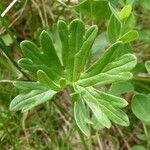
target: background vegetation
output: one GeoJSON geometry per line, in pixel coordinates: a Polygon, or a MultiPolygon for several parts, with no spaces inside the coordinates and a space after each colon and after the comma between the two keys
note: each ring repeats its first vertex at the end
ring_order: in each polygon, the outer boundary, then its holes
{"type": "MultiPolygon", "coordinates": [[[[38,45],[39,41],[38,36],[44,28],[45,30],[51,31],[54,42],[57,41],[58,35],[55,23],[60,19],[67,21],[69,23],[72,19],[81,18],[87,26],[89,25],[96,24],[99,28],[99,34],[92,48],[92,61],[93,61],[100,56],[110,44],[110,38],[108,38],[107,31],[110,16],[104,7],[99,15],[95,12],[96,8],[91,11],[94,13],[88,13],[85,8],[80,10],[80,7],[73,7],[79,2],[74,0],[32,0],[16,1],[13,6],[10,5],[12,1],[8,0],[2,0],[0,3],[0,10],[1,14],[0,21],[0,149],[5,150],[72,150],[85,149],[104,150],[127,150],[125,149],[139,150],[150,149],[150,126],[137,116],[134,115],[131,109],[131,100],[133,95],[138,92],[146,94],[150,93],[150,79],[145,67],[145,62],[150,59],[150,55],[149,51],[150,47],[150,0],[109,0],[117,12],[120,12],[124,8],[129,8],[124,11],[129,11],[123,20],[124,30],[135,29],[139,32],[139,38],[131,44],[134,52],[138,59],[138,64],[134,70],[133,69],[134,76],[131,82],[132,86],[127,83],[123,83],[125,90],[124,94],[122,96],[130,103],[125,110],[129,117],[130,121],[130,127],[122,127],[114,125],[109,129],[103,129],[98,132],[94,132],[90,138],[84,137],[77,132],[74,120],[72,117],[72,106],[67,92],[63,91],[56,96],[50,101],[35,108],[23,114],[19,112],[15,113],[9,111],[9,105],[11,100],[20,92],[12,85],[12,81],[17,79],[28,80],[29,76],[19,68],[16,62],[22,57],[22,55],[19,44],[23,39],[30,39],[38,45]],[[9,10],[7,13],[7,7],[9,10]]],[[[119,87],[118,90],[122,89],[122,85],[114,85],[112,86],[103,87],[109,90],[115,89],[116,94],[117,92],[115,86],[119,87]]],[[[60,43],[55,43],[55,47],[59,49],[60,43]]],[[[146,117],[145,114],[141,117],[146,117]]]]}

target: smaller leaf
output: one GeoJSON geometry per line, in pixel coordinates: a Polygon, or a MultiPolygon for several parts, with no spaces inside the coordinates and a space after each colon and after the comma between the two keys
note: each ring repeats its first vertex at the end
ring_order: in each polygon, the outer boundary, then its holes
{"type": "Polygon", "coordinates": [[[134,146],[130,149],[133,150],[146,150],[143,146],[139,145],[135,145],[137,146],[134,146]]]}
{"type": "Polygon", "coordinates": [[[134,96],[132,100],[131,107],[133,112],[136,117],[146,123],[150,122],[150,116],[149,118],[150,114],[150,108],[149,110],[150,106],[150,100],[149,96],[142,94],[138,94],[134,96]]]}
{"type": "Polygon", "coordinates": [[[149,137],[145,134],[139,134],[137,135],[138,139],[139,139],[143,141],[149,141],[149,137]]]}
{"type": "Polygon", "coordinates": [[[139,36],[137,31],[136,30],[132,30],[128,32],[123,35],[119,40],[120,41],[125,42],[123,43],[128,43],[133,41],[137,39],[138,37],[139,36]]]}
{"type": "Polygon", "coordinates": [[[119,14],[120,20],[122,20],[126,19],[130,16],[132,9],[131,5],[127,5],[125,6],[124,6],[122,10],[121,10],[119,14]]]}
{"type": "Polygon", "coordinates": [[[133,92],[134,90],[134,86],[130,83],[132,82],[127,81],[123,81],[121,82],[117,82],[112,84],[110,88],[109,93],[114,95],[119,96],[124,93],[129,92],[133,92]]]}
{"type": "Polygon", "coordinates": [[[49,87],[51,90],[58,91],[60,90],[59,84],[58,86],[53,80],[49,78],[45,72],[41,70],[38,70],[37,74],[38,78],[38,81],[44,86],[49,87]]]}

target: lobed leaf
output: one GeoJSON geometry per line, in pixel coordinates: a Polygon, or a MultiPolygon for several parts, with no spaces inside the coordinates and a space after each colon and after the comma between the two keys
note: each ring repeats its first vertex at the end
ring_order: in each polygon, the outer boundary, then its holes
{"type": "Polygon", "coordinates": [[[21,59],[19,62],[20,66],[23,67],[23,68],[33,72],[36,74],[37,70],[41,69],[42,70],[47,73],[50,77],[51,78],[56,81],[56,80],[62,76],[63,76],[63,71],[60,62],[56,53],[51,39],[49,35],[46,31],[43,31],[40,36],[41,43],[41,47],[43,51],[43,53],[41,53],[39,49],[35,44],[31,42],[26,40],[22,42],[21,43],[20,45],[24,55],[25,55],[26,58],[21,59]]]}

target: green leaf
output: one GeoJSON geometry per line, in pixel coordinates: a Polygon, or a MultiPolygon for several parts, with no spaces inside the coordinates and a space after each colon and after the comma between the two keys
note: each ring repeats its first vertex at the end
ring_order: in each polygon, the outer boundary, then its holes
{"type": "Polygon", "coordinates": [[[139,36],[137,31],[136,30],[132,30],[128,32],[123,35],[119,40],[125,43],[128,43],[133,41],[137,39],[138,37],[139,36]]]}
{"type": "Polygon", "coordinates": [[[30,92],[21,94],[15,97],[10,104],[10,109],[11,111],[15,111],[22,110],[22,112],[24,112],[32,108],[49,100],[56,94],[56,92],[51,90],[33,90],[30,92]]]}
{"type": "Polygon", "coordinates": [[[78,80],[81,74],[84,70],[84,68],[88,59],[92,45],[96,37],[98,30],[97,26],[93,26],[91,27],[90,27],[86,33],[84,42],[79,52],[75,55],[74,68],[74,81],[78,80]]]}
{"type": "Polygon", "coordinates": [[[120,81],[125,81],[131,79],[133,75],[129,72],[125,72],[121,73],[113,75],[114,74],[101,73],[99,74],[88,78],[82,79],[78,81],[77,80],[77,84],[81,86],[86,87],[97,85],[101,85],[115,83],[113,82],[120,81]]]}
{"type": "Polygon", "coordinates": [[[68,80],[72,81],[73,79],[74,62],[74,55],[78,52],[79,52],[80,49],[83,43],[83,37],[85,33],[85,29],[84,25],[82,21],[78,19],[76,19],[72,21],[69,26],[69,55],[67,56],[68,58],[67,66],[66,67],[67,75],[69,76],[68,79],[68,80]]]}
{"type": "Polygon", "coordinates": [[[118,16],[118,11],[115,10],[111,4],[112,3],[109,3],[109,7],[112,13],[118,21],[120,21],[119,14],[118,16]]]}
{"type": "Polygon", "coordinates": [[[75,9],[80,12],[89,17],[92,19],[100,21],[101,20],[107,20],[109,17],[111,13],[108,3],[108,1],[102,0],[94,0],[90,1],[92,0],[88,1],[90,0],[86,0],[82,2],[75,6],[75,9]]]}
{"type": "Polygon", "coordinates": [[[88,118],[88,113],[86,109],[85,105],[82,99],[75,98],[74,101],[75,99],[74,106],[74,114],[75,120],[79,128],[86,136],[90,136],[90,130],[87,125],[86,119],[88,118]]]}
{"type": "Polygon", "coordinates": [[[134,114],[137,118],[147,123],[148,122],[150,122],[150,116],[149,118],[150,114],[150,108],[149,110],[150,106],[150,100],[149,96],[142,94],[138,94],[134,96],[132,100],[131,107],[134,114]]]}
{"type": "Polygon", "coordinates": [[[90,92],[98,99],[102,99],[109,103],[110,104],[117,108],[123,108],[127,106],[128,104],[128,103],[125,99],[112,95],[105,92],[100,91],[95,89],[90,88],[90,92]]]}
{"type": "Polygon", "coordinates": [[[42,31],[42,33],[40,35],[40,40],[42,51],[43,49],[44,60],[46,64],[53,67],[54,69],[55,67],[57,71],[59,68],[61,72],[61,66],[60,61],[57,55],[54,47],[53,42],[48,32],[44,31],[42,31]]]}
{"type": "Polygon", "coordinates": [[[133,150],[146,150],[143,146],[139,145],[135,145],[137,146],[134,146],[130,149],[133,150]]]}
{"type": "Polygon", "coordinates": [[[100,122],[101,121],[97,120],[97,118],[93,115],[91,120],[92,120],[93,123],[92,126],[94,129],[99,130],[105,128],[100,122]]]}
{"type": "Polygon", "coordinates": [[[148,135],[144,134],[139,134],[137,135],[138,139],[139,139],[143,141],[149,141],[150,139],[148,135]]]}
{"type": "Polygon", "coordinates": [[[47,88],[45,87],[39,83],[38,82],[34,82],[22,81],[15,81],[14,80],[13,85],[19,89],[27,91],[36,90],[34,89],[39,90],[43,90],[47,88]]]}
{"type": "Polygon", "coordinates": [[[124,6],[122,10],[121,10],[119,14],[120,20],[122,20],[126,19],[130,16],[132,9],[131,5],[127,5],[125,6],[124,6]]]}
{"type": "MultiPolygon", "coordinates": [[[[51,56],[49,57],[52,59],[48,59],[48,56],[45,56],[49,54],[46,54],[46,52],[44,54],[40,53],[39,49],[34,43],[24,40],[26,41],[21,42],[21,48],[26,58],[19,60],[19,65],[23,68],[35,73],[36,75],[37,70],[41,69],[42,70],[48,74],[48,77],[49,75],[51,79],[56,80],[62,76],[62,70],[61,66],[56,65],[58,64],[52,64],[55,62],[51,56]]],[[[46,50],[44,50],[45,52],[47,50],[43,47],[46,50]]],[[[45,31],[44,34],[46,34],[45,31]]],[[[55,57],[54,58],[55,60],[55,57]]]]}
{"type": "Polygon", "coordinates": [[[134,87],[131,82],[127,81],[123,81],[121,82],[117,82],[112,84],[110,88],[109,93],[114,95],[119,96],[124,93],[129,92],[133,92],[134,91],[134,87]]]}
{"type": "Polygon", "coordinates": [[[58,25],[57,23],[59,35],[61,41],[62,49],[62,56],[63,64],[66,68],[66,65],[68,62],[69,49],[69,45],[68,41],[69,37],[69,33],[67,25],[64,21],[58,21],[58,25]]]}
{"type": "Polygon", "coordinates": [[[109,39],[111,43],[115,43],[120,36],[121,30],[121,24],[120,20],[119,20],[115,17],[116,16],[112,14],[108,25],[107,31],[109,39]]]}
{"type": "Polygon", "coordinates": [[[54,82],[53,81],[53,80],[49,78],[45,72],[41,70],[38,70],[37,74],[38,78],[38,80],[43,86],[48,87],[52,90],[56,91],[60,91],[61,88],[58,86],[60,85],[58,85],[54,82]]]}
{"type": "Polygon", "coordinates": [[[112,62],[108,63],[106,67],[100,72],[104,73],[103,72],[105,73],[112,74],[118,74],[118,73],[131,71],[135,66],[137,62],[137,61],[136,57],[132,54],[126,54],[124,55],[119,58],[118,58],[112,62]]]}
{"type": "Polygon", "coordinates": [[[80,49],[83,43],[83,37],[85,33],[85,29],[84,24],[80,19],[76,19],[72,21],[69,26],[69,34],[70,34],[69,38],[69,42],[70,54],[72,55],[77,53],[80,49]]]}

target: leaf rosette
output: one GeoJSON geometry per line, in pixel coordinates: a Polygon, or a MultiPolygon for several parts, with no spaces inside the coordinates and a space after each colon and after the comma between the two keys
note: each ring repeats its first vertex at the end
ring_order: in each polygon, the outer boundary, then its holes
{"type": "Polygon", "coordinates": [[[23,58],[18,61],[20,67],[28,71],[37,76],[37,82],[15,81],[13,85],[22,90],[23,92],[13,99],[10,105],[10,109],[14,111],[22,110],[22,112],[26,111],[36,106],[49,100],[56,94],[63,89],[71,87],[72,91],[71,95],[74,105],[74,114],[75,120],[78,126],[83,133],[88,136],[90,135],[90,130],[89,125],[92,125],[94,128],[99,129],[106,127],[107,128],[111,128],[111,121],[117,124],[125,126],[129,126],[129,120],[127,116],[121,109],[127,106],[127,102],[125,99],[109,94],[106,92],[100,91],[95,88],[96,85],[100,86],[101,85],[111,84],[115,82],[122,81],[130,80],[132,78],[132,74],[130,71],[135,67],[137,60],[135,56],[127,51],[125,46],[127,42],[119,41],[116,42],[108,48],[102,56],[91,65],[89,67],[89,58],[91,49],[96,37],[98,32],[98,28],[94,25],[86,29],[83,22],[79,19],[75,19],[68,25],[63,21],[58,21],[57,27],[61,44],[61,55],[59,58],[55,48],[54,43],[50,35],[47,31],[43,31],[40,36],[40,48],[32,42],[26,40],[21,43],[21,47],[23,54],[23,58]]]}

